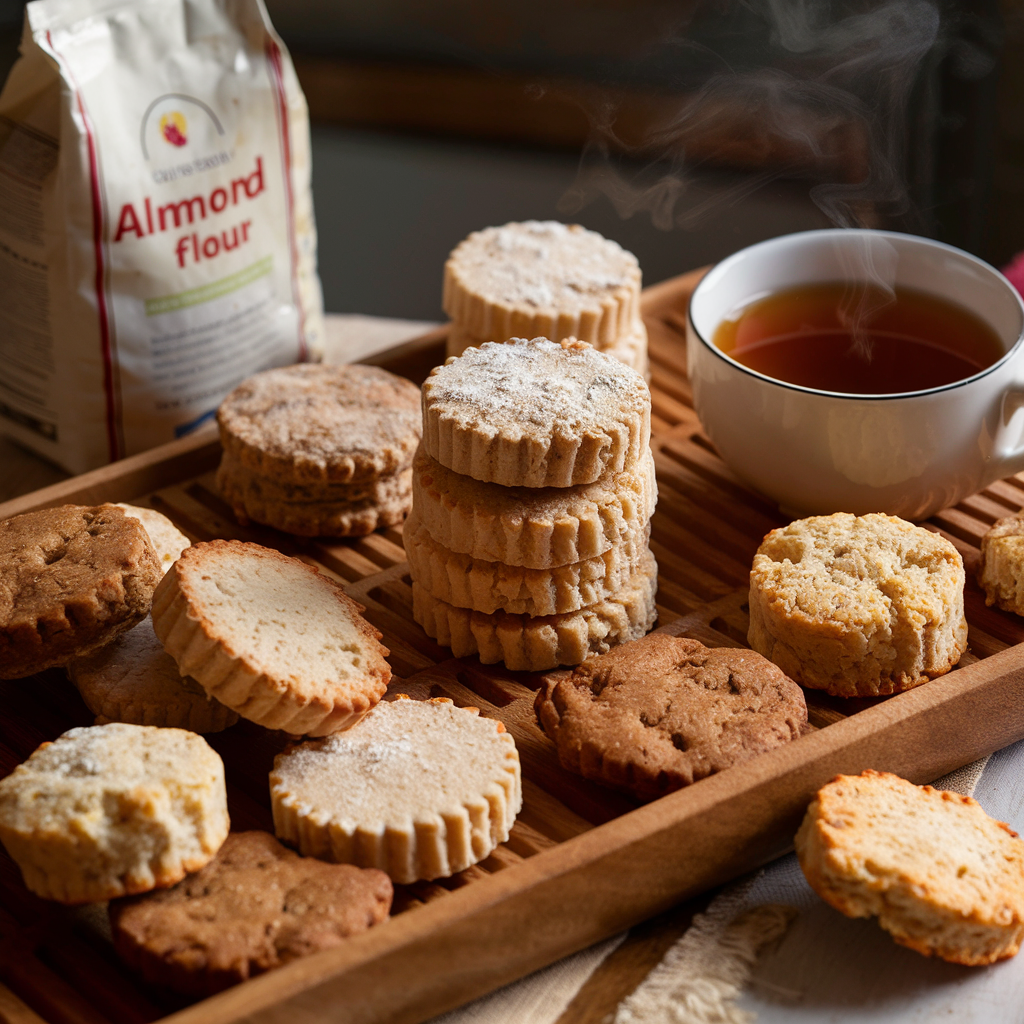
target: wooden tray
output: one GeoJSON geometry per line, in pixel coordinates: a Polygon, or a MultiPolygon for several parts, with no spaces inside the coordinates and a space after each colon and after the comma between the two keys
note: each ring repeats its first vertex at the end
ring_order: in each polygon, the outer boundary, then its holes
{"type": "MultiPolygon", "coordinates": [[[[220,446],[207,432],[0,505],[0,518],[54,504],[129,500],[162,510],[193,538],[237,537],[279,547],[340,578],[385,635],[399,691],[446,696],[502,720],[518,744],[524,773],[524,808],[508,842],[481,864],[448,880],[399,888],[395,917],[343,946],[305,959],[192,1006],[140,984],[100,938],[103,914],[49,904],[26,893],[14,864],[0,856],[0,1021],[23,1023],[80,1024],[134,1024],[164,1018],[177,1024],[225,1022],[416,1022],[472,999],[773,858],[786,850],[812,793],[835,774],[874,767],[924,783],[1024,736],[1024,647],[1024,625],[1015,617],[987,607],[971,575],[981,535],[993,521],[1024,505],[1024,482],[1012,477],[934,517],[928,525],[953,541],[968,564],[967,608],[970,649],[954,673],[889,699],[845,701],[807,693],[814,731],[800,740],[643,807],[559,768],[553,745],[537,728],[531,707],[538,678],[450,657],[414,624],[400,529],[350,542],[306,542],[268,530],[238,528],[212,483],[220,446]]],[[[785,522],[770,502],[746,490],[720,461],[695,420],[685,371],[684,314],[697,272],[646,290],[644,300],[652,360],[654,448],[661,497],[652,524],[652,547],[660,565],[659,627],[713,645],[743,645],[747,630],[746,575],[763,533],[785,522]]],[[[0,776],[5,775],[40,743],[92,718],[61,672],[51,671],[26,680],[0,683],[0,776]]],[[[267,772],[283,738],[244,722],[209,739],[225,758],[233,827],[270,829],[267,772]]],[[[418,381],[443,357],[443,330],[373,360],[418,381]]]]}

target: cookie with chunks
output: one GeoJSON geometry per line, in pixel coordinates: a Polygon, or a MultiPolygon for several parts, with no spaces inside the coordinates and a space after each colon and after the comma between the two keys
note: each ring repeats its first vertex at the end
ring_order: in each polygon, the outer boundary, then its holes
{"type": "Polygon", "coordinates": [[[878,696],[903,691],[946,673],[959,661],[967,646],[967,624],[964,613],[964,567],[956,547],[939,535],[898,518],[876,513],[860,516],[840,513],[798,520],[767,535],[755,555],[750,576],[748,642],[752,648],[770,659],[800,684],[839,696],[878,696]]]}
{"type": "Polygon", "coordinates": [[[354,728],[322,740],[305,742],[277,756],[270,778],[275,833],[307,854],[333,861],[383,869],[398,883],[449,876],[487,857],[507,837],[522,803],[520,765],[515,743],[500,721],[480,717],[477,707],[458,708],[447,697],[416,701],[400,694],[396,700],[381,702],[354,728]]]}
{"type": "Polygon", "coordinates": [[[599,478],[636,468],[649,449],[651,398],[644,377],[614,358],[572,338],[557,343],[539,337],[529,341],[519,338],[504,344],[488,343],[434,369],[422,387],[424,449],[438,462],[457,473],[510,487],[565,487],[596,482],[599,478]]]}
{"type": "Polygon", "coordinates": [[[223,450],[241,465],[283,485],[340,484],[373,480],[408,468],[421,434],[419,389],[409,381],[376,367],[353,365],[299,364],[261,372],[243,381],[221,403],[217,416],[223,450]]]}
{"type": "Polygon", "coordinates": [[[140,621],[149,612],[153,591],[163,572],[143,524],[114,505],[88,506],[67,505],[23,514],[0,522],[0,680],[21,678],[67,662],[107,644],[140,621]]]}
{"type": "Polygon", "coordinates": [[[569,672],[550,675],[536,697],[535,708],[540,725],[556,745],[562,766],[600,783],[630,792],[642,799],[656,798],[800,737],[807,724],[806,704],[800,687],[763,656],[745,649],[709,648],[695,640],[656,633],[588,660],[569,672]]]}
{"type": "Polygon", "coordinates": [[[978,582],[986,594],[986,604],[1024,616],[1024,520],[1016,515],[997,520],[982,538],[980,548],[980,560],[977,571],[978,582]]]}
{"type": "Polygon", "coordinates": [[[538,616],[573,612],[613,597],[633,576],[648,549],[649,527],[636,531],[599,556],[548,569],[529,569],[454,553],[432,539],[414,511],[404,527],[403,540],[413,579],[434,597],[454,606],[486,613],[502,612],[538,616]]]}
{"type": "Polygon", "coordinates": [[[658,494],[653,456],[648,453],[637,467],[588,484],[569,488],[509,488],[460,475],[439,464],[421,446],[413,463],[413,502],[419,522],[437,542],[453,552],[474,558],[532,569],[548,569],[600,556],[643,531],[655,508],[658,494]]]}
{"type": "Polygon", "coordinates": [[[840,775],[817,792],[794,839],[799,863],[811,887],[829,904],[850,917],[878,916],[879,924],[899,943],[923,954],[966,965],[983,965],[1016,955],[1024,935],[1024,844],[1006,824],[990,818],[973,798],[927,786],[919,787],[895,775],[868,770],[857,776],[840,775]]]}
{"type": "Polygon", "coordinates": [[[455,657],[478,656],[483,664],[503,662],[509,670],[544,671],[563,665],[578,664],[592,655],[604,653],[616,645],[640,638],[652,628],[656,619],[657,563],[649,550],[643,556],[637,570],[620,590],[605,600],[569,613],[537,617],[500,612],[489,614],[456,607],[431,596],[416,580],[412,582],[413,617],[430,637],[450,648],[455,657]]]}
{"type": "Polygon", "coordinates": [[[636,257],[611,240],[577,225],[567,225],[552,221],[530,221],[489,228],[472,233],[452,251],[445,266],[443,304],[446,313],[472,337],[501,343],[516,337],[577,338],[603,348],[627,333],[639,314],[641,274],[636,257]]]}
{"type": "Polygon", "coordinates": [[[154,630],[181,673],[194,677],[211,697],[257,724],[299,735],[326,735],[352,726],[382,698],[391,676],[380,632],[362,617],[363,608],[348,597],[339,585],[309,565],[271,549],[247,542],[215,540],[190,546],[168,572],[155,593],[153,607],[154,630]]]}
{"type": "Polygon", "coordinates": [[[27,888],[42,897],[70,904],[94,902],[172,885],[209,862],[223,842],[229,830],[223,762],[200,736],[188,731],[116,723],[69,730],[55,741],[43,744],[0,783],[0,841],[20,868],[27,888]]]}
{"type": "Polygon", "coordinates": [[[330,948],[388,918],[394,890],[388,875],[378,870],[326,863],[289,851],[267,832],[231,833],[212,862],[171,888],[110,902],[109,915],[114,946],[121,958],[148,981],[194,996],[204,997],[311,953],[330,948]]]}
{"type": "Polygon", "coordinates": [[[220,732],[237,722],[238,715],[210,697],[194,679],[181,675],[173,658],[165,652],[154,631],[149,617],[93,654],[72,660],[67,666],[68,675],[99,724],[114,722],[185,729],[198,733],[220,732]]]}

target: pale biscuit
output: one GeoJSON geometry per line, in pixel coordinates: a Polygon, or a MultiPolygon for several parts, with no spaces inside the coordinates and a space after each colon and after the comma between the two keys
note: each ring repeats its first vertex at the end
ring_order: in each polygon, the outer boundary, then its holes
{"type": "Polygon", "coordinates": [[[165,652],[154,632],[151,619],[147,617],[135,627],[91,655],[71,661],[67,666],[68,676],[99,723],[121,722],[139,725],[180,728],[199,733],[218,732],[234,724],[239,716],[211,698],[195,680],[181,675],[173,658],[165,652]]]}
{"type": "Polygon", "coordinates": [[[217,415],[223,449],[243,465],[282,484],[339,483],[370,480],[408,468],[420,436],[419,390],[410,382],[380,368],[355,365],[300,364],[258,373],[239,384],[222,402],[217,415]]]}
{"type": "Polygon", "coordinates": [[[26,886],[37,895],[69,904],[99,901],[175,884],[189,872],[199,870],[214,856],[229,832],[223,762],[202,738],[191,732],[118,723],[71,730],[39,748],[0,783],[0,841],[21,870],[26,886]]]}
{"type": "Polygon", "coordinates": [[[412,585],[414,619],[432,639],[450,648],[455,657],[478,655],[483,664],[502,662],[511,670],[544,671],[563,665],[575,665],[593,655],[605,653],[616,645],[640,638],[652,628],[656,619],[657,564],[649,552],[644,558],[640,569],[618,593],[601,603],[568,614],[539,617],[498,613],[490,615],[452,606],[431,596],[414,581],[412,585]]]}
{"type": "Polygon", "coordinates": [[[810,885],[829,904],[850,917],[878,916],[881,927],[892,934],[896,942],[927,955],[966,965],[984,965],[1015,955],[1024,936],[1024,844],[1008,826],[987,816],[977,802],[968,796],[914,785],[894,775],[869,770],[858,776],[838,776],[818,792],[794,841],[800,865],[810,885]]]}
{"type": "Polygon", "coordinates": [[[414,512],[404,527],[403,538],[412,578],[432,596],[454,606],[487,613],[503,612],[536,616],[567,613],[606,600],[628,583],[647,550],[649,528],[638,531],[625,542],[613,546],[601,555],[568,565],[547,569],[529,569],[454,553],[433,540],[414,512]]]}
{"type": "Polygon", "coordinates": [[[346,940],[387,918],[393,895],[393,885],[384,873],[300,857],[265,832],[231,833],[214,859],[201,870],[169,889],[110,902],[109,913],[113,944],[121,958],[150,982],[196,996],[206,996],[314,952],[342,945],[346,940]]]}
{"type": "Polygon", "coordinates": [[[982,537],[980,549],[981,556],[977,572],[978,582],[985,592],[987,606],[994,606],[1024,616],[1024,520],[1014,515],[998,520],[982,537]]]}
{"type": "Polygon", "coordinates": [[[657,503],[657,486],[653,456],[648,452],[636,468],[603,478],[594,483],[568,488],[509,488],[457,474],[436,462],[421,446],[413,465],[413,502],[418,519],[436,541],[451,551],[487,561],[534,569],[547,569],[601,556],[614,546],[632,543],[645,528],[657,503]]]}
{"type": "Polygon", "coordinates": [[[642,799],[654,799],[798,738],[807,725],[806,703],[800,687],[768,660],[750,650],[730,648],[709,649],[694,639],[654,634],[583,662],[572,671],[549,675],[536,697],[535,708],[540,725],[556,744],[561,765],[591,779],[632,793],[642,799]]]}
{"type": "Polygon", "coordinates": [[[537,337],[531,341],[516,339],[504,344],[487,344],[434,369],[422,386],[424,447],[433,458],[459,474],[512,487],[563,487],[594,482],[601,477],[634,468],[649,449],[651,396],[642,375],[579,341],[552,342],[537,337]]]}
{"type": "Polygon", "coordinates": [[[327,860],[379,868],[401,883],[448,876],[486,858],[507,836],[522,803],[519,759],[515,744],[500,722],[479,717],[477,708],[458,708],[446,697],[417,702],[401,695],[398,700],[381,702],[355,728],[320,741],[304,743],[277,756],[269,781],[276,834],[306,854],[327,860]]]}
{"type": "Polygon", "coordinates": [[[248,469],[232,456],[225,454],[217,473],[217,487],[243,526],[252,521],[298,536],[323,537],[364,536],[380,528],[400,524],[412,505],[412,469],[408,468],[373,480],[342,484],[287,484],[248,469]]]}
{"type": "Polygon", "coordinates": [[[183,550],[191,544],[190,540],[180,531],[168,517],[153,509],[122,503],[115,503],[130,517],[139,520],[145,529],[152,543],[158,559],[164,572],[178,558],[183,550]]]}
{"type": "Polygon", "coordinates": [[[595,345],[606,345],[625,333],[639,314],[641,272],[636,258],[616,243],[578,225],[530,221],[476,231],[453,250],[445,266],[443,304],[446,313],[472,336],[502,343],[516,337],[579,338],[595,345]]]}
{"type": "Polygon", "coordinates": [[[350,599],[336,583],[303,562],[255,544],[218,540],[191,546],[170,569],[153,596],[153,629],[183,674],[192,675],[210,696],[255,723],[299,735],[325,735],[352,726],[382,697],[391,675],[380,633],[361,616],[362,607],[350,599]]]}
{"type": "Polygon", "coordinates": [[[909,689],[947,672],[959,661],[968,643],[963,597],[965,576],[961,558],[954,546],[938,535],[894,517],[874,513],[860,517],[844,513],[799,520],[768,534],[755,556],[750,577],[750,620],[748,643],[802,685],[840,696],[875,696],[909,689]]]}
{"type": "Polygon", "coordinates": [[[66,505],[15,516],[0,523],[0,680],[21,678],[67,662],[107,644],[139,622],[149,612],[153,591],[163,572],[143,524],[114,505],[88,506],[66,505]]]}

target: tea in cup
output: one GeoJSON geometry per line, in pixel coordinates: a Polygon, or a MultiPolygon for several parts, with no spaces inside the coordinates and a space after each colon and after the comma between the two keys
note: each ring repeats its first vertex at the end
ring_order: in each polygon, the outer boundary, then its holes
{"type": "Polygon", "coordinates": [[[1024,302],[1005,278],[978,258],[943,243],[898,233],[844,229],[806,232],[773,239],[742,250],[711,269],[691,296],[687,328],[689,373],[698,417],[724,460],[747,483],[795,515],[882,511],[919,521],[1024,466],[1024,302]]]}

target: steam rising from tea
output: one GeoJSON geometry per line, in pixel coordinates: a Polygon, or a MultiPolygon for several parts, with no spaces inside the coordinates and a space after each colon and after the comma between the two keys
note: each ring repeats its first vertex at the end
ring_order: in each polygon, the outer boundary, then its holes
{"type": "Polygon", "coordinates": [[[775,379],[820,391],[853,394],[901,394],[944,386],[970,377],[996,362],[1005,353],[995,330],[968,309],[933,295],[900,286],[891,288],[872,283],[830,282],[798,286],[755,300],[716,328],[713,344],[741,364],[775,379]]]}

